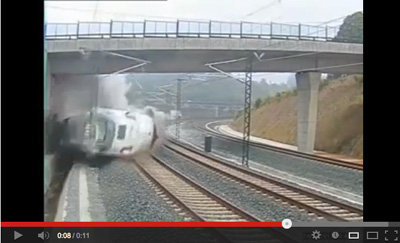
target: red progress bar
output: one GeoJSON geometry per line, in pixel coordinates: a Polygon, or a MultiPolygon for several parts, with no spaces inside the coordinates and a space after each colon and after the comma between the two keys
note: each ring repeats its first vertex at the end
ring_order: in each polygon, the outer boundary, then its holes
{"type": "Polygon", "coordinates": [[[1,227],[282,227],[282,222],[1,222],[1,227]]]}

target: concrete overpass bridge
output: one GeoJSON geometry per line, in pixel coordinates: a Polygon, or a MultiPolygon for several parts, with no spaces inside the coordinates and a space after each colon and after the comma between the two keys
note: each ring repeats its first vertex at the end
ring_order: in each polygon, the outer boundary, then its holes
{"type": "MultiPolygon", "coordinates": [[[[245,83],[245,99],[248,112],[244,116],[250,118],[251,72],[296,72],[298,95],[298,135],[297,142],[299,150],[305,152],[312,152],[314,147],[317,111],[318,91],[321,73],[341,73],[346,74],[363,73],[363,45],[355,43],[335,42],[337,27],[300,25],[291,25],[272,23],[248,23],[244,22],[230,23],[213,21],[205,22],[187,21],[165,22],[157,21],[135,22],[112,22],[104,23],[47,24],[45,47],[47,51],[48,69],[50,110],[67,114],[67,110],[81,109],[82,104],[77,105],[72,97],[84,96],[87,106],[92,106],[95,95],[92,90],[98,83],[94,75],[133,72],[160,73],[185,73],[220,72],[229,76],[231,72],[246,72],[246,78],[238,81],[245,83]],[[79,88],[66,88],[65,81],[76,82],[79,88]]],[[[249,135],[249,129],[244,133],[249,135]]]]}

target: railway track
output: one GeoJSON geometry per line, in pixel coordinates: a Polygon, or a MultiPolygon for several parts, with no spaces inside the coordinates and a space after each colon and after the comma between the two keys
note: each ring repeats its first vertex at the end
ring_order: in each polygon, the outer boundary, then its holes
{"type": "Polygon", "coordinates": [[[363,215],[362,209],[340,202],[330,199],[324,197],[297,187],[290,185],[245,168],[241,167],[206,154],[188,146],[180,143],[174,140],[170,139],[168,143],[164,144],[165,148],[179,155],[187,158],[191,161],[202,165],[221,175],[255,190],[264,195],[269,195],[284,204],[288,204],[301,210],[307,212],[311,215],[315,214],[320,219],[324,219],[332,221],[363,221],[363,215]]]}
{"type": "MultiPolygon", "coordinates": [[[[248,213],[203,187],[164,162],[156,156],[152,155],[136,160],[135,165],[158,195],[164,199],[169,204],[187,221],[225,222],[257,222],[262,220],[248,213]]],[[[265,242],[286,243],[295,242],[293,239],[278,230],[268,231],[262,228],[247,227],[241,228],[223,228],[212,228],[213,235],[218,238],[218,242],[231,242],[235,243],[252,242],[265,242]]]]}
{"type": "Polygon", "coordinates": [[[171,167],[156,156],[153,156],[146,159],[141,159],[136,162],[139,169],[152,183],[156,184],[159,189],[155,191],[162,196],[160,197],[168,197],[169,201],[167,203],[172,204],[179,213],[184,216],[186,221],[199,221],[216,222],[220,221],[227,222],[241,222],[262,221],[239,208],[203,187],[171,167]]]}
{"type": "MultiPolygon", "coordinates": [[[[272,151],[289,155],[307,159],[323,163],[350,168],[363,171],[363,165],[358,163],[325,157],[312,154],[309,154],[291,150],[289,149],[281,148],[252,141],[250,141],[250,145],[256,147],[272,151]]],[[[197,126],[196,128],[207,133],[209,133],[219,138],[227,140],[241,143],[242,139],[222,134],[218,132],[214,129],[208,126],[204,127],[197,126]]]]}

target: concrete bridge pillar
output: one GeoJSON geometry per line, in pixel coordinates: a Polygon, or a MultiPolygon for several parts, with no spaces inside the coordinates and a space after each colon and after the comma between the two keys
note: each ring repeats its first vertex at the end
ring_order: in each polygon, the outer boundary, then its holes
{"type": "Polygon", "coordinates": [[[317,120],[318,98],[319,88],[321,76],[320,72],[302,72],[296,73],[297,93],[297,141],[298,151],[308,153],[312,153],[314,149],[316,130],[317,120]]]}

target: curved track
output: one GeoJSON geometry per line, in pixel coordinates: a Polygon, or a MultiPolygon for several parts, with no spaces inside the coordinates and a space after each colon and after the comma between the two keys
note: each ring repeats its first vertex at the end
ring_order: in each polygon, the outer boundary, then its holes
{"type": "Polygon", "coordinates": [[[239,183],[243,184],[252,188],[263,194],[270,195],[282,202],[297,207],[310,213],[316,214],[321,219],[325,219],[335,221],[363,221],[363,213],[362,209],[330,199],[324,197],[294,186],[286,184],[282,182],[228,162],[225,162],[218,158],[209,155],[170,139],[168,144],[163,145],[168,149],[174,152],[206,167],[222,175],[226,176],[239,183]]]}
{"type": "MultiPolygon", "coordinates": [[[[258,142],[250,141],[250,145],[256,147],[276,152],[294,156],[312,160],[314,161],[340,166],[350,168],[363,171],[363,165],[358,163],[351,162],[337,159],[320,156],[313,154],[309,154],[296,151],[288,149],[278,147],[264,144],[258,142]]],[[[214,136],[223,139],[236,142],[242,142],[242,139],[227,135],[221,133],[212,128],[207,124],[205,128],[200,126],[195,127],[198,129],[205,132],[210,133],[214,136]]]]}

